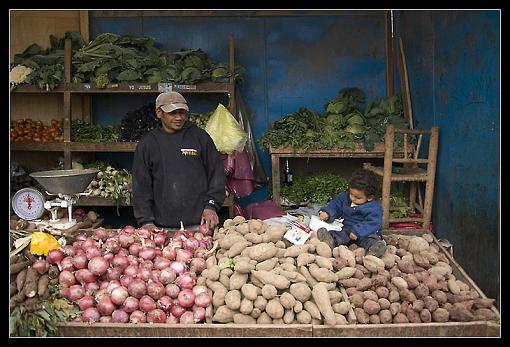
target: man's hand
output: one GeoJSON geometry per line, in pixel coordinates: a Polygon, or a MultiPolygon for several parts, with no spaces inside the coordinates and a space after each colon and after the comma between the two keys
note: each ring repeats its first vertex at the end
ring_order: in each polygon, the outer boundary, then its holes
{"type": "Polygon", "coordinates": [[[354,241],[357,240],[357,236],[351,231],[349,234],[349,238],[354,241]]]}
{"type": "Polygon", "coordinates": [[[210,230],[215,228],[219,223],[219,218],[216,212],[211,209],[207,208],[206,207],[203,211],[200,224],[206,224],[206,227],[210,230]]]}
{"type": "Polygon", "coordinates": [[[329,219],[329,214],[327,212],[321,211],[319,214],[319,219],[323,221],[325,221],[329,219]]]}

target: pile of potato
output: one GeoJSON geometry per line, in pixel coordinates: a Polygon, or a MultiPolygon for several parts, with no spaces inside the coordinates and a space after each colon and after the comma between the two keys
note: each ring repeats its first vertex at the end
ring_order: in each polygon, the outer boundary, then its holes
{"type": "Polygon", "coordinates": [[[313,235],[304,245],[294,245],[283,238],[287,228],[281,225],[268,225],[260,220],[247,220],[240,216],[228,219],[215,235],[218,248],[215,254],[207,259],[207,269],[202,272],[197,284],[205,285],[211,292],[213,300],[206,313],[206,322],[211,323],[265,324],[314,324],[337,325],[352,324],[407,323],[486,320],[497,319],[496,315],[491,309],[494,300],[482,298],[465,283],[455,278],[447,257],[436,246],[431,235],[415,236],[387,235],[388,250],[381,258],[365,255],[364,249],[354,245],[331,248],[313,235]]]}

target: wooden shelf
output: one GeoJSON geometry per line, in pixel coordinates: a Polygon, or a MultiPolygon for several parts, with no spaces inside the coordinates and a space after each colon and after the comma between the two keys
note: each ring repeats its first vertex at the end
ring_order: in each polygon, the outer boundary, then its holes
{"type": "Polygon", "coordinates": [[[28,93],[35,94],[46,93],[62,93],[66,90],[64,84],[59,85],[54,89],[50,91],[47,91],[38,87],[34,85],[25,84],[21,84],[16,87],[17,88],[10,92],[13,93],[17,94],[28,93]]]}
{"type": "MultiPolygon", "coordinates": [[[[76,202],[73,206],[117,206],[112,198],[95,197],[87,196],[81,196],[76,202]]],[[[223,206],[229,208],[233,207],[233,197],[227,196],[225,199],[223,206]]],[[[124,200],[125,199],[121,199],[120,206],[133,206],[130,204],[126,204],[124,200]]]]}
{"type": "Polygon", "coordinates": [[[134,152],[136,148],[137,144],[136,142],[114,142],[108,143],[86,142],[70,142],[70,150],[73,152],[134,152]]]}
{"type": "Polygon", "coordinates": [[[51,151],[65,151],[68,146],[69,148],[68,143],[60,142],[47,142],[25,141],[11,141],[10,146],[11,150],[16,151],[51,151]]]}

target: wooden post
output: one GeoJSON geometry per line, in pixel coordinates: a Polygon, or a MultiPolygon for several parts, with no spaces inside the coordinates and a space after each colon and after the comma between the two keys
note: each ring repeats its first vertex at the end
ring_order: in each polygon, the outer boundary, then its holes
{"type": "Polygon", "coordinates": [[[432,126],[431,132],[428,155],[429,161],[427,165],[427,177],[425,195],[425,203],[423,215],[424,219],[423,228],[426,229],[429,227],[431,218],[432,206],[434,187],[436,166],[437,160],[438,144],[439,128],[436,126],[432,126]]]}
{"type": "Polygon", "coordinates": [[[71,81],[71,72],[72,50],[72,42],[69,38],[65,40],[64,55],[64,73],[65,77],[64,88],[64,103],[63,107],[64,119],[63,125],[64,145],[64,169],[72,169],[72,161],[71,152],[69,144],[71,140],[71,131],[70,127],[71,117],[71,94],[69,85],[71,81]]]}
{"type": "Polygon", "coordinates": [[[385,142],[385,150],[384,163],[383,174],[382,197],[382,205],[383,209],[382,228],[386,230],[389,226],[390,202],[391,179],[392,173],[393,148],[394,136],[394,124],[388,124],[386,129],[385,142]]]}
{"type": "Polygon", "coordinates": [[[229,44],[229,71],[230,75],[229,82],[230,80],[229,93],[229,103],[228,107],[232,115],[236,116],[235,87],[235,75],[234,44],[234,37],[233,33],[230,33],[229,44]]]}
{"type": "Polygon", "coordinates": [[[271,154],[272,166],[272,191],[273,199],[274,203],[278,206],[280,206],[281,201],[280,200],[280,163],[279,158],[281,157],[277,154],[271,154]]]}

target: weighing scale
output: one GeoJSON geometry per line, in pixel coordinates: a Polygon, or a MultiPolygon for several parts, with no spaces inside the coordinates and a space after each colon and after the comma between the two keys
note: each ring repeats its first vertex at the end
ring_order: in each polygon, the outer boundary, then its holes
{"type": "Polygon", "coordinates": [[[49,210],[52,218],[48,221],[50,226],[56,229],[67,229],[77,224],[76,220],[72,218],[72,205],[83,195],[89,195],[89,193],[82,193],[96,176],[99,170],[95,169],[76,170],[71,170],[52,170],[35,172],[29,175],[34,178],[45,189],[48,196],[55,196],[55,199],[46,201],[45,197],[39,190],[30,187],[21,189],[15,193],[12,199],[12,207],[17,216],[23,219],[48,226],[48,223],[38,220],[43,214],[45,209],[49,210]],[[59,208],[67,208],[68,212],[68,218],[57,219],[57,212],[59,208]]]}

